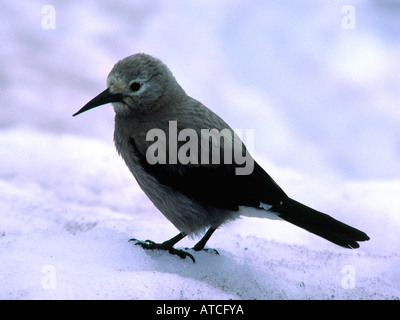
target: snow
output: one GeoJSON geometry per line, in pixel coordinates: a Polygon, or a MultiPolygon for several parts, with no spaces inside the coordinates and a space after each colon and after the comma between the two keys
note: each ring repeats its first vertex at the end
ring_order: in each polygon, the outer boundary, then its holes
{"type": "MultiPolygon", "coordinates": [[[[391,1],[352,1],[357,15],[356,30],[344,30],[341,25],[343,2],[299,1],[234,1],[115,1],[111,3],[104,0],[81,3],[53,1],[56,14],[56,29],[42,29],[43,9],[47,2],[3,2],[0,12],[2,41],[0,56],[2,62],[0,124],[0,299],[400,299],[400,213],[400,165],[399,58],[400,7],[391,1]],[[356,250],[343,249],[285,222],[245,218],[223,225],[207,243],[220,253],[193,252],[197,263],[158,251],[146,251],[127,240],[134,238],[162,242],[179,233],[153,206],[139,188],[113,146],[113,110],[105,106],[74,118],[70,116],[105,87],[106,76],[116,61],[135,52],[150,53],[166,62],[186,91],[218,113],[236,129],[255,129],[255,158],[290,196],[368,233],[371,239],[356,250]]],[[[179,248],[191,247],[197,239],[186,238],[177,244],[179,248]]]]}

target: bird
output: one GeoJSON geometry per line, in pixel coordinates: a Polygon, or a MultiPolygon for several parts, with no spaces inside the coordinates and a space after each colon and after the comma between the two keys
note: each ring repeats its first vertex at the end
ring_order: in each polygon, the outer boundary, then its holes
{"type": "Polygon", "coordinates": [[[284,220],[310,232],[344,248],[358,248],[361,241],[366,241],[370,239],[367,234],[328,215],[290,198],[268,173],[255,161],[240,138],[223,119],[200,102],[186,94],[168,67],[159,59],[144,53],[136,53],[120,60],[114,65],[107,78],[107,88],[91,100],[72,116],[75,116],[99,106],[112,103],[115,113],[114,143],[118,152],[141,188],[155,206],[179,231],[178,235],[159,244],[150,240],[142,241],[134,238],[129,240],[145,249],[154,250],[164,250],[183,259],[188,257],[195,263],[194,251],[208,250],[204,246],[216,230],[222,225],[243,216],[284,220]],[[194,246],[192,251],[180,249],[173,247],[187,235],[196,236],[205,234],[194,246]]]}

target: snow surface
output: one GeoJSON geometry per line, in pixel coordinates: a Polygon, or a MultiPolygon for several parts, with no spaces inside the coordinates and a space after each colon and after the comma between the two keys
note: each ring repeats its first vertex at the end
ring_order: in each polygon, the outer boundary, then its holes
{"type": "MultiPolygon", "coordinates": [[[[44,1],[28,2],[3,1],[0,9],[2,45],[0,51],[1,71],[0,144],[0,299],[400,299],[400,144],[400,85],[398,52],[400,48],[400,6],[394,1],[352,1],[357,15],[356,30],[344,30],[341,25],[343,2],[299,1],[105,1],[70,2],[52,1],[56,12],[56,30],[42,29],[44,1]],[[285,222],[245,218],[223,226],[213,236],[207,245],[219,251],[219,255],[208,252],[193,253],[196,263],[159,251],[147,251],[127,241],[131,238],[164,241],[178,232],[146,198],[117,154],[112,142],[113,112],[111,107],[99,108],[75,118],[70,116],[104,88],[107,74],[117,60],[135,52],[146,52],[165,60],[188,93],[206,104],[238,129],[255,129],[255,157],[290,196],[368,233],[371,239],[356,250],[343,249],[285,222]]],[[[178,244],[179,248],[190,247],[197,240],[188,238],[178,244]]]]}

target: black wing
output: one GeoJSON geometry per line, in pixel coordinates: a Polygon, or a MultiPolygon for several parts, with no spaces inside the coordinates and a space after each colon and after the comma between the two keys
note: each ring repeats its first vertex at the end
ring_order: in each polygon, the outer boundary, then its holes
{"type": "Polygon", "coordinates": [[[254,160],[254,169],[250,175],[235,175],[235,169],[240,165],[234,164],[221,164],[209,166],[174,164],[149,164],[144,156],[139,152],[133,139],[130,139],[131,144],[137,156],[139,157],[141,165],[145,171],[155,177],[160,183],[171,187],[187,196],[209,205],[213,205],[222,208],[237,211],[239,206],[243,206],[259,207],[261,201],[266,204],[273,205],[277,205],[287,198],[286,194],[266,172],[254,160]]]}

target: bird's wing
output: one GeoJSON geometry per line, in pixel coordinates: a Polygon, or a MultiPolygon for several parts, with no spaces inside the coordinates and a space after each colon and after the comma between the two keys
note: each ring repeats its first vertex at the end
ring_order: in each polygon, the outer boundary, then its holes
{"type": "Polygon", "coordinates": [[[269,175],[254,160],[254,168],[251,174],[245,175],[237,175],[235,169],[240,166],[234,163],[230,164],[200,165],[202,164],[193,165],[189,164],[185,165],[178,162],[177,164],[149,164],[146,159],[145,155],[138,150],[134,139],[130,139],[130,143],[134,151],[140,160],[140,164],[146,172],[153,176],[162,184],[169,186],[187,196],[206,204],[226,209],[237,211],[239,206],[249,206],[258,208],[261,202],[271,205],[279,205],[287,196],[283,191],[269,175]]]}

